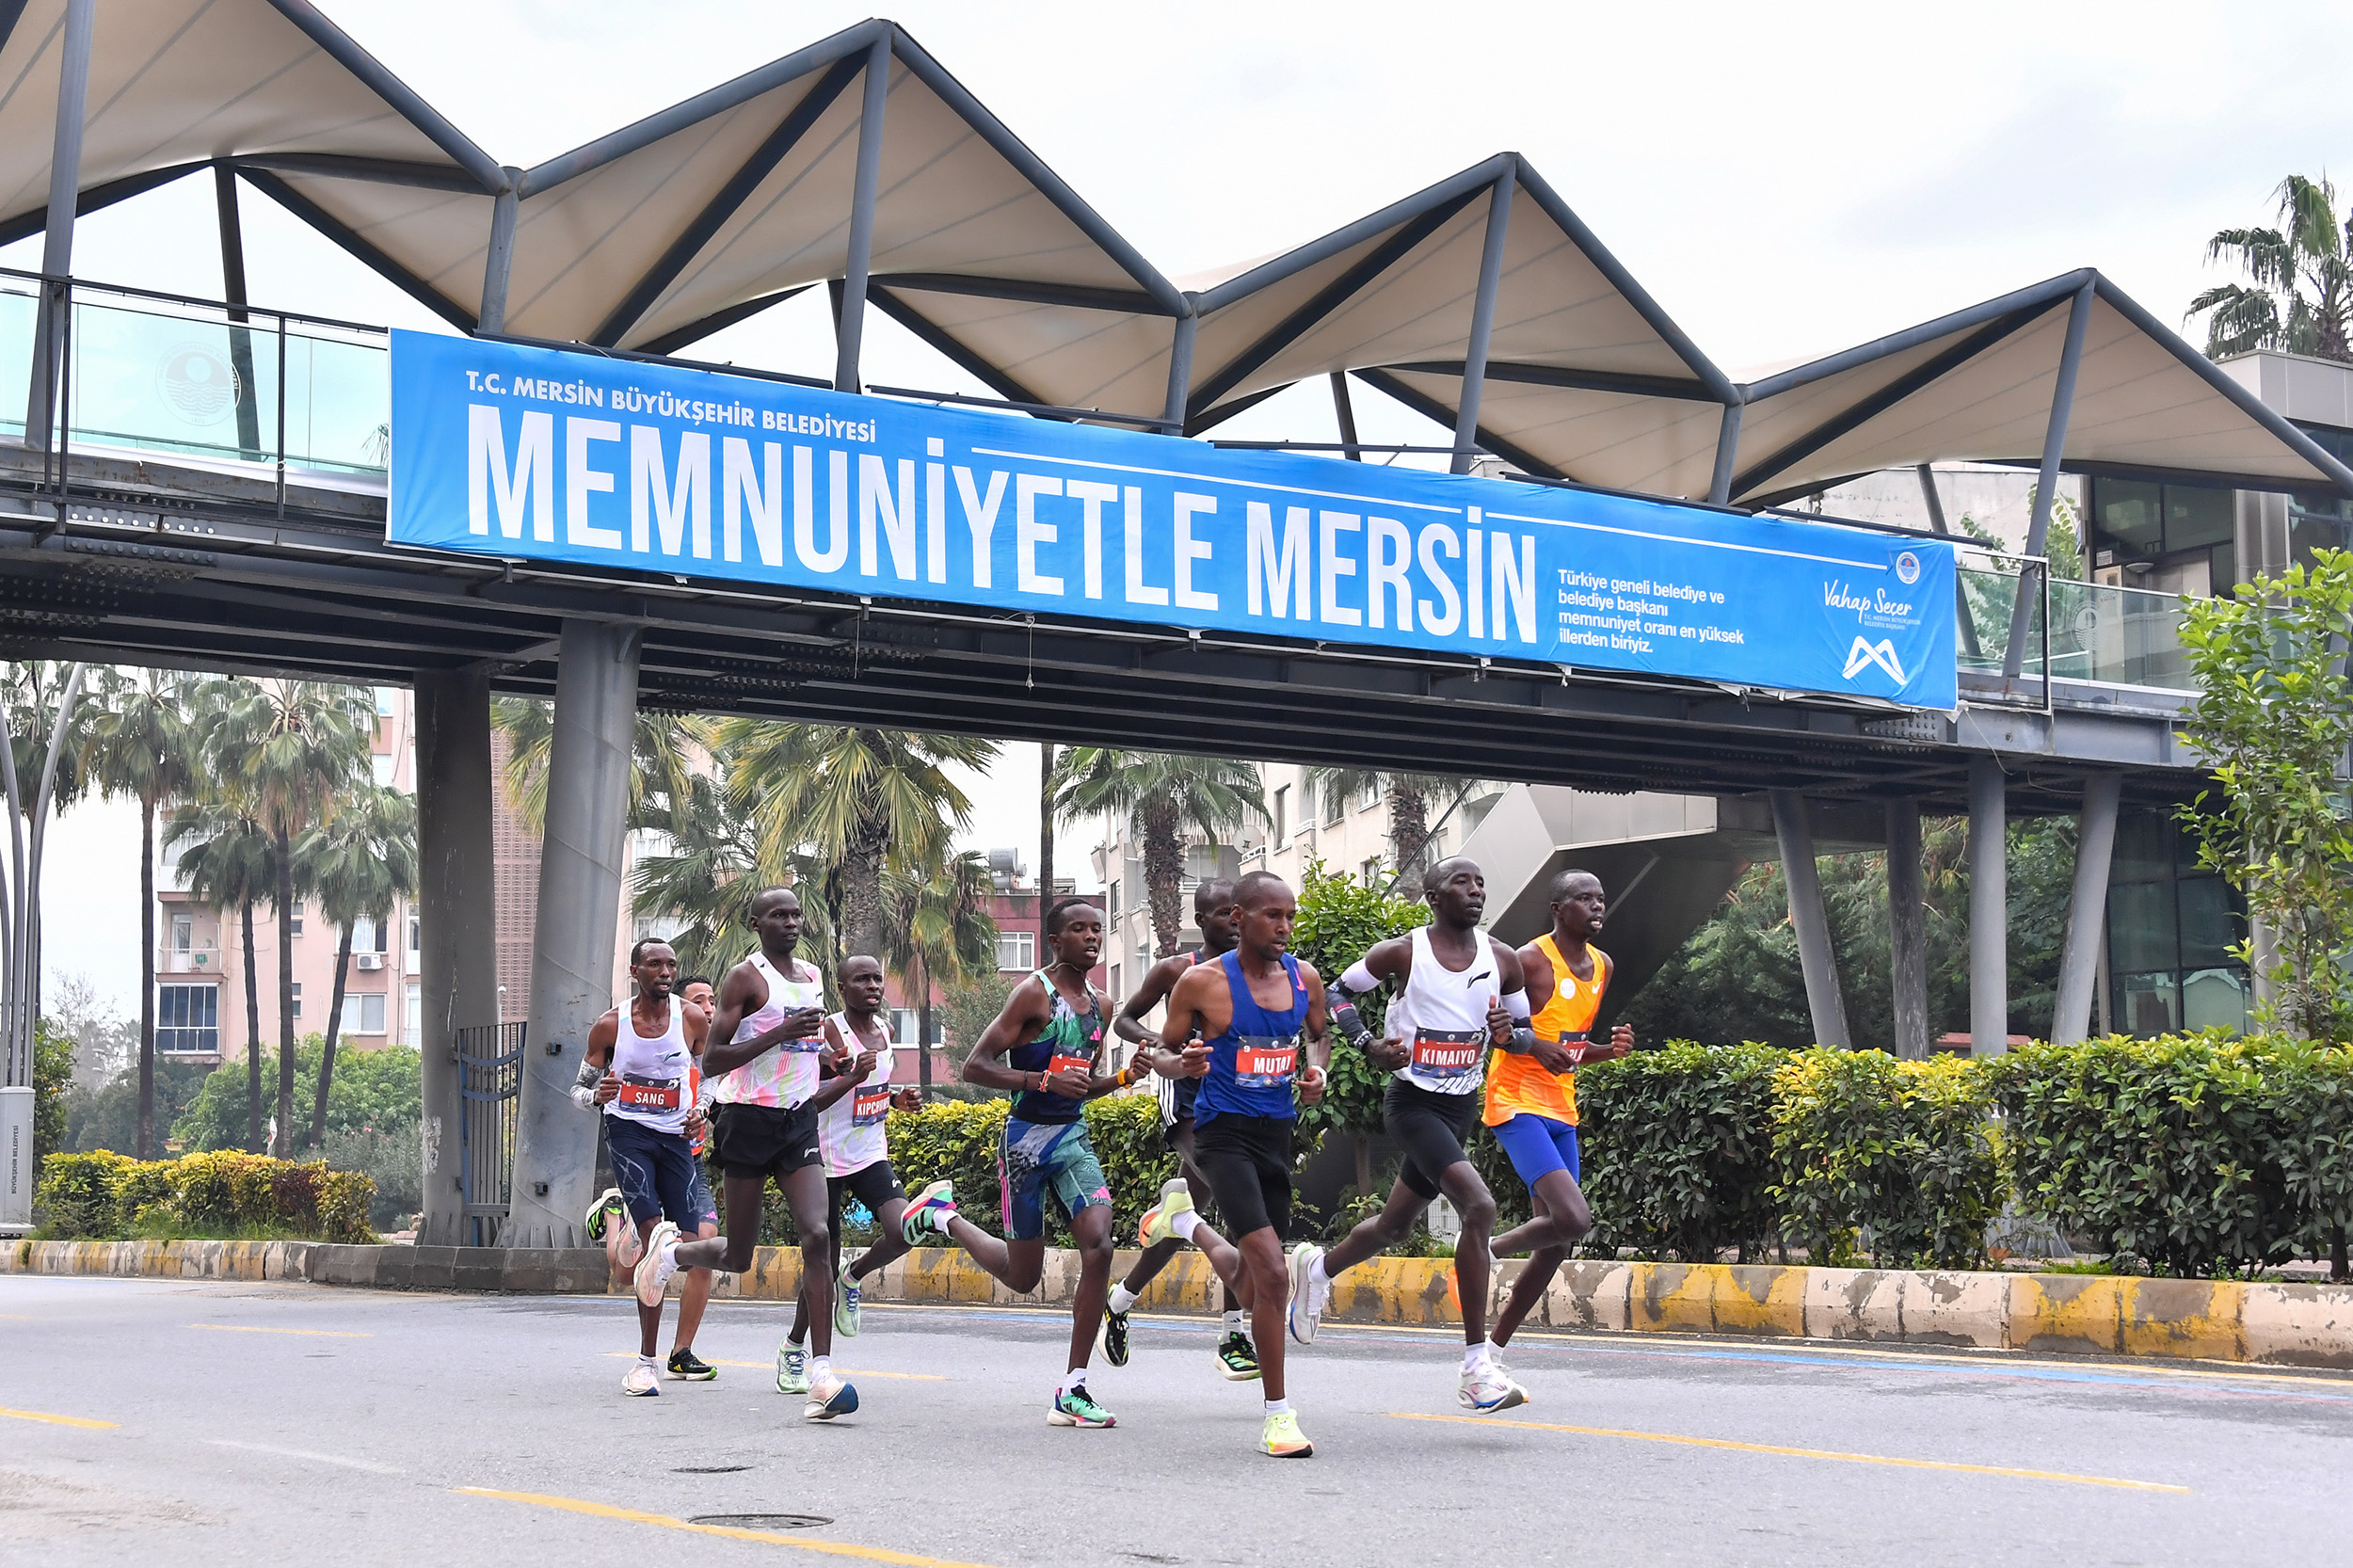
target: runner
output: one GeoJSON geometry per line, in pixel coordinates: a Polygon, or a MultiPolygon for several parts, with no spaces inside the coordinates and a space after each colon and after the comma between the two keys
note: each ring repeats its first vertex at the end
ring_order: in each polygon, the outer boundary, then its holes
{"type": "Polygon", "coordinates": [[[1553,930],[1519,951],[1533,1018],[1526,1039],[1495,1053],[1489,1064],[1483,1119],[1530,1192],[1534,1214],[1530,1221],[1494,1240],[1497,1256],[1535,1249],[1497,1317],[1490,1341],[1498,1352],[1544,1293],[1567,1252],[1592,1229],[1592,1212],[1579,1186],[1579,1152],[1574,1068],[1624,1056],[1634,1048],[1630,1028],[1617,1024],[1605,1044],[1588,1038],[1614,968],[1609,956],[1589,944],[1604,926],[1608,901],[1597,876],[1571,869],[1555,877],[1550,891],[1553,930]]]}
{"type": "MultiPolygon", "coordinates": [[[[839,974],[844,1008],[824,1021],[824,1039],[837,1054],[824,1068],[829,1090],[846,1090],[819,1112],[818,1134],[825,1163],[833,1261],[824,1276],[833,1282],[833,1321],[836,1334],[855,1338],[861,1328],[860,1281],[908,1250],[902,1229],[907,1198],[888,1160],[885,1120],[890,1109],[920,1110],[920,1092],[911,1087],[895,1093],[889,1083],[895,1056],[888,1017],[884,1015],[885,977],[881,961],[866,954],[844,959],[839,974]],[[844,1192],[866,1207],[880,1239],[854,1261],[847,1259],[840,1239],[844,1192]]],[[[799,1354],[810,1322],[806,1292],[798,1301],[786,1355],[799,1354]]]]}
{"type": "Polygon", "coordinates": [[[1485,1413],[1522,1403],[1526,1394],[1497,1373],[1485,1334],[1495,1200],[1463,1148],[1479,1112],[1481,1067],[1488,1047],[1503,1045],[1529,1015],[1518,955],[1478,926],[1486,901],[1483,873],[1475,862],[1457,856],[1433,866],[1424,880],[1433,923],[1375,946],[1338,982],[1335,1021],[1340,1032],[1393,1076],[1384,1101],[1385,1127],[1407,1157],[1385,1206],[1329,1251],[1303,1242],[1291,1252],[1290,1333],[1303,1343],[1312,1343],[1330,1293],[1332,1276],[1405,1239],[1431,1202],[1443,1192],[1462,1219],[1454,1268],[1466,1344],[1457,1393],[1461,1405],[1485,1413]],[[1371,993],[1386,978],[1402,987],[1387,1015],[1388,1037],[1375,1042],[1358,1020],[1352,1000],[1371,993]]]}
{"type": "Polygon", "coordinates": [[[811,1317],[813,1358],[806,1357],[788,1340],[777,1349],[778,1392],[807,1394],[804,1417],[824,1421],[857,1409],[857,1391],[831,1369],[831,1237],[825,1217],[826,1190],[816,1124],[821,1106],[847,1087],[838,1086],[821,1102],[818,1055],[824,1051],[822,976],[795,955],[804,914],[791,888],[771,888],[754,896],[748,916],[760,948],[728,971],[721,984],[712,1034],[704,1058],[717,1105],[713,1154],[722,1173],[728,1234],[682,1243],[657,1225],[636,1268],[639,1300],[658,1303],[676,1268],[718,1267],[737,1273],[749,1270],[757,1245],[764,1188],[773,1177],[786,1200],[802,1250],[801,1298],[811,1317]]]}
{"type": "MultiPolygon", "coordinates": [[[[1235,884],[1219,877],[1200,884],[1194,894],[1194,917],[1204,946],[1165,959],[1153,966],[1112,1023],[1114,1033],[1142,1050],[1157,1050],[1157,1039],[1142,1019],[1167,998],[1182,977],[1197,965],[1211,964],[1235,947],[1235,884]]],[[[1100,1343],[1110,1365],[1126,1367],[1129,1353],[1129,1311],[1182,1244],[1174,1239],[1147,1247],[1129,1272],[1110,1293],[1100,1343]]],[[[1196,1077],[1156,1077],[1167,1142],[1178,1158],[1180,1172],[1196,1206],[1206,1205],[1212,1195],[1194,1158],[1196,1077]]],[[[1229,1283],[1224,1286],[1223,1331],[1216,1352],[1220,1373],[1230,1381],[1251,1381],[1259,1377],[1259,1361],[1243,1323],[1243,1304],[1229,1283]]]]}
{"type": "Polygon", "coordinates": [[[1282,1318],[1289,1284],[1282,1247],[1291,1203],[1291,1166],[1298,1103],[1316,1104],[1323,1093],[1329,1050],[1324,988],[1315,969],[1287,953],[1298,907],[1289,887],[1271,872],[1254,871],[1236,884],[1239,947],[1185,973],[1171,994],[1153,1066],[1164,1075],[1187,1077],[1197,1083],[1195,1159],[1236,1237],[1230,1243],[1199,1219],[1185,1176],[1170,1180],[1139,1230],[1147,1248],[1172,1239],[1197,1246],[1228,1286],[1253,1304],[1264,1402],[1260,1450],[1276,1457],[1308,1458],[1314,1451],[1286,1397],[1282,1318]]]}
{"type": "MultiPolygon", "coordinates": [[[[705,1048],[710,1015],[673,993],[679,962],[666,941],[647,937],[632,946],[628,963],[636,992],[629,1006],[605,1012],[590,1028],[574,1100],[584,1108],[602,1107],[616,1188],[600,1196],[589,1212],[591,1233],[609,1232],[608,1252],[616,1274],[633,1267],[657,1231],[671,1236],[690,1224],[704,1238],[717,1235],[716,1216],[699,1161],[693,1157],[689,1130],[702,1121],[690,1078],[705,1048]],[[612,1213],[615,1200],[626,1208],[628,1224],[612,1213]]],[[[708,1267],[690,1272],[666,1370],[674,1380],[711,1381],[716,1370],[696,1357],[691,1347],[713,1282],[708,1267]]],[[[624,1393],[647,1398],[660,1394],[655,1355],[662,1312],[661,1296],[640,1303],[640,1358],[625,1377],[624,1393]]]]}

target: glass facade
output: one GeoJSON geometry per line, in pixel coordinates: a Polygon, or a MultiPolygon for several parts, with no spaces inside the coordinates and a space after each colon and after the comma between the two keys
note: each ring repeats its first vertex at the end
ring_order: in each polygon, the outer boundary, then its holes
{"type": "MultiPolygon", "coordinates": [[[[2289,559],[2309,566],[2314,549],[2344,549],[2353,546],[2353,502],[2332,492],[2291,493],[2288,499],[2289,559]]],[[[2353,431],[2311,424],[2297,426],[2327,452],[2343,461],[2353,462],[2353,431]]]]}
{"type": "Polygon", "coordinates": [[[2196,594],[2221,593],[2239,581],[2235,549],[2236,493],[2231,489],[2104,478],[2089,480],[2091,519],[2090,564],[2094,571],[2115,571],[2121,585],[2196,594]]]}
{"type": "Polygon", "coordinates": [[[2127,809],[2120,813],[2107,904],[2110,1031],[2140,1036],[2215,1027],[2244,1029],[2251,998],[2248,971],[2228,951],[2247,935],[2244,910],[2237,897],[2220,878],[2199,868],[2194,845],[2169,813],[2160,809],[2127,809]]]}

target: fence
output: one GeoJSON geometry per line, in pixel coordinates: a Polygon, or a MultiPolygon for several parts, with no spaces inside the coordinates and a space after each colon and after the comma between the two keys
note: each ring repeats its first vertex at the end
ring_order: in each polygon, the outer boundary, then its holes
{"type": "Polygon", "coordinates": [[[461,1098],[460,1180],[464,1206],[465,1245],[494,1246],[508,1213],[521,1056],[525,1041],[526,1024],[514,1022],[456,1030],[461,1098]]]}

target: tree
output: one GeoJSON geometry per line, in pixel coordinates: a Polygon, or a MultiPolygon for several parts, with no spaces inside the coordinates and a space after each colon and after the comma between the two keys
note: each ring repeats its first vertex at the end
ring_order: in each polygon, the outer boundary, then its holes
{"type": "Polygon", "coordinates": [[[100,701],[82,757],[92,786],[110,798],[136,797],[140,807],[140,964],[141,1001],[139,1024],[137,1158],[154,1158],[155,905],[153,876],[156,817],[162,807],[188,792],[195,774],[188,710],[188,677],[152,669],[135,675],[108,669],[100,674],[100,701]]]}
{"type": "Polygon", "coordinates": [[[1447,801],[1446,810],[1452,810],[1475,782],[1440,775],[1399,773],[1352,767],[1312,766],[1305,771],[1306,801],[1322,805],[1328,817],[1332,807],[1377,791],[1385,796],[1388,810],[1388,835],[1391,863],[1397,874],[1395,886],[1409,898],[1418,897],[1435,829],[1429,818],[1433,801],[1447,801]]]}
{"type": "MultiPolygon", "coordinates": [[[[2353,804],[2342,768],[2353,737],[2353,680],[2346,674],[2347,632],[2353,625],[2353,552],[2321,550],[2280,576],[2240,584],[2228,599],[2186,599],[2181,639],[2199,686],[2184,736],[2212,768],[2217,784],[2181,812],[2198,843],[2201,863],[2236,888],[2277,945],[2268,971],[2273,999],[2257,1016],[2306,1039],[2339,1043],[2353,1037],[2353,983],[2344,965],[2353,936],[2353,804]]],[[[2258,973],[2264,957],[2244,941],[2233,951],[2258,973]]]]}
{"type": "Polygon", "coordinates": [[[90,707],[80,701],[88,665],[33,661],[5,665],[4,683],[8,744],[0,758],[8,805],[25,820],[13,824],[6,910],[0,912],[0,955],[5,955],[5,1052],[9,1075],[29,1072],[36,1043],[41,981],[41,903],[45,834],[50,816],[78,799],[85,789],[80,757],[90,707]]]}
{"type": "MultiPolygon", "coordinates": [[[[694,780],[705,771],[714,749],[715,722],[707,717],[640,709],[635,718],[630,787],[629,823],[632,830],[652,825],[655,815],[677,808],[691,792],[694,780]]],[[[515,810],[533,834],[543,832],[548,773],[553,736],[552,704],[539,698],[498,697],[493,704],[494,724],[508,736],[509,751],[503,779],[515,810]]]]}
{"type": "Polygon", "coordinates": [[[358,920],[368,918],[380,929],[391,919],[395,901],[415,896],[418,885],[417,818],[414,798],[391,787],[360,782],[324,823],[308,830],[295,847],[294,857],[307,891],[316,895],[324,917],[339,930],[332,993],[325,1025],[321,1064],[313,1100],[309,1143],[315,1149],[324,1139],[348,968],[358,920]]]}
{"type": "Polygon", "coordinates": [[[2207,243],[2207,261],[2233,261],[2252,281],[2224,284],[2201,292],[2193,299],[2185,319],[2208,312],[2207,355],[2217,359],[2264,348],[2353,362],[2353,349],[2348,349],[2348,326],[2353,323],[2353,275],[2348,272],[2348,223],[2338,218],[2332,184],[2291,174],[2275,190],[2279,226],[2222,230],[2207,243]]]}
{"type": "Polygon", "coordinates": [[[1183,829],[1191,824],[1215,843],[1224,834],[1267,816],[1259,777],[1253,765],[1219,759],[1082,745],[1065,753],[1057,768],[1055,808],[1064,816],[1100,813],[1126,818],[1131,834],[1142,846],[1157,956],[1174,952],[1182,929],[1183,829]]]}
{"type": "Polygon", "coordinates": [[[258,970],[253,922],[254,905],[277,884],[273,841],[235,781],[208,778],[204,794],[179,807],[167,825],[163,844],[168,853],[177,852],[176,871],[193,898],[216,913],[237,912],[241,930],[247,1028],[248,1151],[262,1152],[261,1046],[259,1028],[258,970]]]}
{"type": "Polygon", "coordinates": [[[293,840],[333,814],[338,792],[360,776],[373,723],[372,706],[360,689],[309,681],[231,681],[204,736],[207,764],[217,776],[236,778],[272,843],[274,884],[268,895],[279,915],[280,1064],[274,1153],[283,1154],[292,1148],[295,1087],[295,1034],[292,920],[297,910],[293,840]]]}
{"type": "MultiPolygon", "coordinates": [[[[688,782],[675,806],[660,799],[644,809],[642,827],[658,844],[637,856],[632,874],[632,906],[642,915],[670,917],[686,922],[668,936],[684,972],[718,973],[756,945],[749,924],[748,903],[760,888],[777,883],[814,886],[823,880],[824,869],[804,852],[788,852],[784,865],[761,875],[758,830],[748,815],[733,807],[719,782],[698,774],[688,782]]],[[[837,946],[829,913],[821,900],[807,904],[800,951],[826,975],[835,972],[837,946]]],[[[724,751],[714,760],[724,769],[724,751]]]]}
{"type": "Polygon", "coordinates": [[[917,1001],[919,1081],[927,1089],[932,1082],[933,983],[954,987],[996,973],[997,924],[986,908],[993,882],[984,857],[968,850],[936,866],[893,872],[885,878],[885,963],[917,1001]]]}
{"type": "MultiPolygon", "coordinates": [[[[1430,920],[1430,909],[1418,901],[1394,897],[1345,872],[1332,872],[1321,860],[1310,860],[1303,874],[1291,951],[1303,961],[1311,964],[1329,984],[1377,943],[1407,933],[1430,920]]],[[[1301,1109],[1302,1156],[1309,1152],[1326,1130],[1338,1129],[1356,1139],[1356,1186],[1361,1199],[1374,1195],[1369,1141],[1384,1131],[1383,1097],[1390,1077],[1354,1048],[1335,1048],[1326,1096],[1317,1106],[1301,1109]]],[[[1386,1019],[1387,996],[1379,993],[1361,1000],[1358,1010],[1365,1025],[1378,1034],[1386,1019]]]]}

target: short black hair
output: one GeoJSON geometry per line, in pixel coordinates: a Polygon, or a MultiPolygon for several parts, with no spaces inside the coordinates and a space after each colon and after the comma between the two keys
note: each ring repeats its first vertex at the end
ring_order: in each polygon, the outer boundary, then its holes
{"type": "Polygon", "coordinates": [[[670,946],[668,939],[658,936],[650,936],[638,939],[630,950],[629,965],[632,969],[639,964],[646,949],[654,945],[670,946]]]}
{"type": "Polygon", "coordinates": [[[710,977],[699,974],[693,974],[681,978],[678,983],[677,987],[680,992],[696,984],[702,984],[712,986],[715,989],[715,984],[710,977]]]}
{"type": "Polygon", "coordinates": [[[1071,911],[1080,908],[1091,908],[1095,906],[1092,900],[1083,896],[1074,895],[1056,900],[1048,908],[1045,921],[1046,935],[1049,936],[1058,936],[1067,922],[1071,911]]]}
{"type": "Polygon", "coordinates": [[[1587,877],[1595,881],[1597,888],[1601,886],[1600,878],[1596,874],[1579,868],[1571,867],[1563,870],[1556,874],[1549,885],[1548,901],[1552,903],[1563,902],[1568,896],[1568,885],[1573,878],[1587,877]]]}
{"type": "Polygon", "coordinates": [[[1197,911],[1213,909],[1235,901],[1236,883],[1233,879],[1221,876],[1204,880],[1197,886],[1194,896],[1194,904],[1197,911]],[[1219,896],[1222,888],[1224,896],[1219,896]]]}
{"type": "Polygon", "coordinates": [[[1238,904],[1254,905],[1260,902],[1270,886],[1289,891],[1289,883],[1272,871],[1258,870],[1244,874],[1235,883],[1235,898],[1238,904]]]}
{"type": "Polygon", "coordinates": [[[778,885],[765,888],[755,894],[747,906],[750,916],[757,920],[763,911],[763,906],[778,895],[792,896],[798,903],[797,893],[793,888],[778,885]]]}

